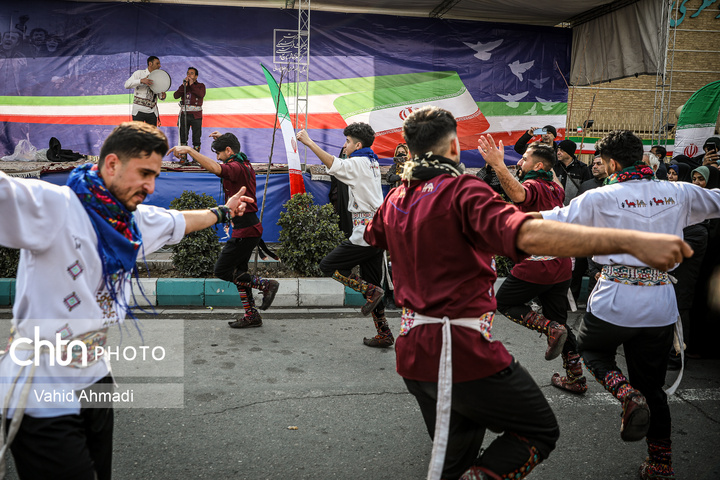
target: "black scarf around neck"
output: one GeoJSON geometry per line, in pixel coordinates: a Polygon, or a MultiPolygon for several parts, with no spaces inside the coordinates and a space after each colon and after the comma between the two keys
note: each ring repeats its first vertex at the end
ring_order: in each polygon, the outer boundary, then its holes
{"type": "Polygon", "coordinates": [[[427,180],[446,173],[456,178],[465,172],[465,166],[461,163],[457,163],[445,157],[428,152],[425,156],[421,157],[416,156],[411,160],[405,162],[401,178],[408,181],[412,179],[427,180]]]}

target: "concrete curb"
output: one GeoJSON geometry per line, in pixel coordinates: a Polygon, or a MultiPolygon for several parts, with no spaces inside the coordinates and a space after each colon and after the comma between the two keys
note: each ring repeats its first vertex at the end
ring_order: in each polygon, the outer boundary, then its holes
{"type": "MultiPolygon", "coordinates": [[[[170,278],[141,278],[138,285],[136,281],[132,282],[131,306],[151,306],[156,307],[179,306],[230,307],[240,307],[241,303],[236,287],[232,283],[213,278],[186,279],[170,278]]],[[[361,307],[365,302],[364,296],[330,278],[275,278],[280,284],[278,292],[273,303],[273,307],[295,308],[361,307]]],[[[0,278],[0,306],[12,306],[15,295],[15,279],[0,278]]],[[[502,283],[504,278],[498,278],[494,285],[496,291],[502,283]]]]}
{"type": "MultiPolygon", "coordinates": [[[[132,282],[131,306],[188,306],[223,307],[242,307],[235,284],[213,278],[186,279],[170,278],[140,278],[139,287],[136,281],[132,282]]],[[[365,300],[361,294],[345,287],[331,278],[276,278],[280,285],[272,307],[300,307],[305,308],[326,307],[357,307],[364,304],[365,300]]],[[[0,306],[12,306],[15,295],[15,279],[1,278],[0,283],[0,306]]]]}

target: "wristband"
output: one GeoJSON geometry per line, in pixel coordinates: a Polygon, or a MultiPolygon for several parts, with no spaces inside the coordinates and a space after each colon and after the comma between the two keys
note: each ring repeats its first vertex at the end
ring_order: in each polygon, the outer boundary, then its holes
{"type": "Polygon", "coordinates": [[[209,210],[216,215],[217,219],[216,224],[223,223],[229,223],[231,220],[230,212],[230,208],[225,205],[209,208],[209,210]]]}

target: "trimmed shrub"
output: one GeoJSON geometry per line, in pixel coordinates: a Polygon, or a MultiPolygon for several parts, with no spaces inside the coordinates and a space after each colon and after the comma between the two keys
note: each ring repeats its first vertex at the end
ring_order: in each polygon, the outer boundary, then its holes
{"type": "Polygon", "coordinates": [[[309,193],[295,195],[283,205],[284,211],[280,213],[278,224],[281,228],[279,238],[280,246],[278,250],[278,254],[284,265],[304,276],[323,276],[318,266],[321,259],[333,250],[345,238],[338,225],[339,218],[330,204],[320,206],[313,203],[313,196],[309,193]]]}
{"type": "Polygon", "coordinates": [[[0,247],[0,278],[15,278],[17,274],[18,263],[19,263],[20,250],[16,249],[12,249],[4,247],[0,247]]]}
{"type": "Polygon", "coordinates": [[[501,256],[495,256],[496,272],[498,277],[507,277],[512,269],[514,265],[513,261],[507,257],[501,256]]]}
{"type": "MultiPolygon", "coordinates": [[[[220,243],[216,235],[216,229],[223,227],[220,225],[188,234],[176,245],[172,246],[172,261],[174,266],[182,276],[192,278],[212,277],[215,264],[221,249],[220,243]]],[[[211,208],[217,206],[216,200],[208,195],[185,190],[180,196],[171,201],[170,208],[180,210],[191,210],[211,208]]]]}

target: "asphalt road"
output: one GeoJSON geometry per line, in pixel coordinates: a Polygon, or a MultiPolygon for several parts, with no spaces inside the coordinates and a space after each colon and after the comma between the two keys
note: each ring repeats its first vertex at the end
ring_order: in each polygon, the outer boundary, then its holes
{"type": "MultiPolygon", "coordinates": [[[[319,310],[274,310],[264,313],[264,327],[245,330],[230,329],[227,325],[235,311],[191,308],[158,310],[159,316],[142,319],[143,341],[134,329],[112,330],[110,345],[119,345],[113,366],[121,392],[132,388],[135,402],[127,402],[115,411],[114,479],[425,479],[432,445],[414,399],[408,394],[400,377],[396,374],[394,349],[377,350],[363,346],[362,337],[373,335],[372,319],[361,317],[357,309],[319,310]],[[145,348],[146,360],[141,362],[142,344],[156,349],[156,361],[145,348]]],[[[499,316],[492,332],[532,374],[553,406],[561,428],[561,437],[554,453],[529,476],[534,479],[634,479],[647,451],[644,442],[624,443],[619,437],[620,405],[591,378],[587,394],[578,396],[558,390],[549,384],[552,373],[561,369],[561,360],[544,361],[545,339],[499,316]]],[[[674,463],[677,479],[720,479],[720,359],[689,362],[678,393],[670,398],[673,418],[674,463]]],[[[0,310],[0,335],[9,331],[10,310],[0,310]]],[[[399,316],[389,319],[394,332],[399,331],[399,316]]],[[[677,372],[668,373],[668,384],[674,380],[677,372]]],[[[8,479],[17,478],[11,464],[8,479]]],[[[570,324],[574,325],[580,318],[573,314],[570,324]]],[[[486,444],[496,436],[488,432],[486,444]]]]}

